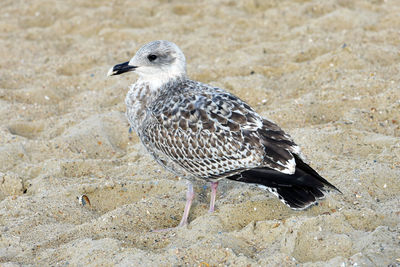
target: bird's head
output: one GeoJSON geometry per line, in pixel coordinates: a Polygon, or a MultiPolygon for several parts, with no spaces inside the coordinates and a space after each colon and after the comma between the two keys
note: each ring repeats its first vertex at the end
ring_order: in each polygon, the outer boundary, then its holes
{"type": "Polygon", "coordinates": [[[109,70],[108,76],[117,75],[127,72],[133,71],[139,75],[141,79],[150,81],[155,79],[162,80],[162,83],[177,78],[186,77],[186,63],[184,55],[177,45],[171,42],[162,40],[158,40],[149,43],[141,47],[130,61],[116,65],[109,70]]]}

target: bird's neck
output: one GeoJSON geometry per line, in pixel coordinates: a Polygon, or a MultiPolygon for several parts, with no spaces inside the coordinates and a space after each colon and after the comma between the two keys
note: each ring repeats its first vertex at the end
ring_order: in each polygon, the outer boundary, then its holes
{"type": "Polygon", "coordinates": [[[138,83],[145,84],[149,86],[150,90],[158,90],[163,87],[167,84],[173,83],[173,82],[186,79],[186,74],[184,73],[160,73],[156,75],[146,75],[140,76],[137,82],[135,83],[138,83]]]}

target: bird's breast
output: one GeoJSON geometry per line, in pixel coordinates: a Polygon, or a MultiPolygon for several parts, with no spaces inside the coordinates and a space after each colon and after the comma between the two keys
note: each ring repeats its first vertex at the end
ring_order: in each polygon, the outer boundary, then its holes
{"type": "Polygon", "coordinates": [[[148,84],[144,83],[138,83],[138,82],[130,86],[130,89],[126,96],[125,101],[127,110],[126,111],[126,115],[129,122],[132,128],[138,133],[144,121],[146,116],[147,110],[154,96],[154,92],[150,88],[148,84]]]}

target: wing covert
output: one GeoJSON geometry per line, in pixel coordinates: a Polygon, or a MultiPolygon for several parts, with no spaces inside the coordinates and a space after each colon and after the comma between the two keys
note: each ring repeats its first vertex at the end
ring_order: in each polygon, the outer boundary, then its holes
{"type": "Polygon", "coordinates": [[[212,92],[203,92],[199,94],[195,91],[188,90],[174,96],[166,97],[162,106],[156,107],[149,112],[150,119],[143,130],[153,147],[166,156],[164,161],[171,161],[176,164],[195,177],[215,179],[222,178],[235,174],[247,169],[264,166],[286,173],[294,173],[295,163],[292,154],[298,149],[294,142],[275,124],[261,117],[249,106],[238,98],[218,88],[211,88],[212,92]]]}

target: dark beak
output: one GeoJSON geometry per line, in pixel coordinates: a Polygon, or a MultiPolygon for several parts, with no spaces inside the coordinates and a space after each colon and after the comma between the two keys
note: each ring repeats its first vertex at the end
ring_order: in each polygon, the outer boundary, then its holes
{"type": "Polygon", "coordinates": [[[109,70],[107,74],[107,76],[119,75],[120,74],[127,72],[132,71],[136,68],[137,68],[136,66],[132,66],[128,65],[129,63],[130,62],[126,62],[124,63],[123,63],[116,65],[109,70]]]}

